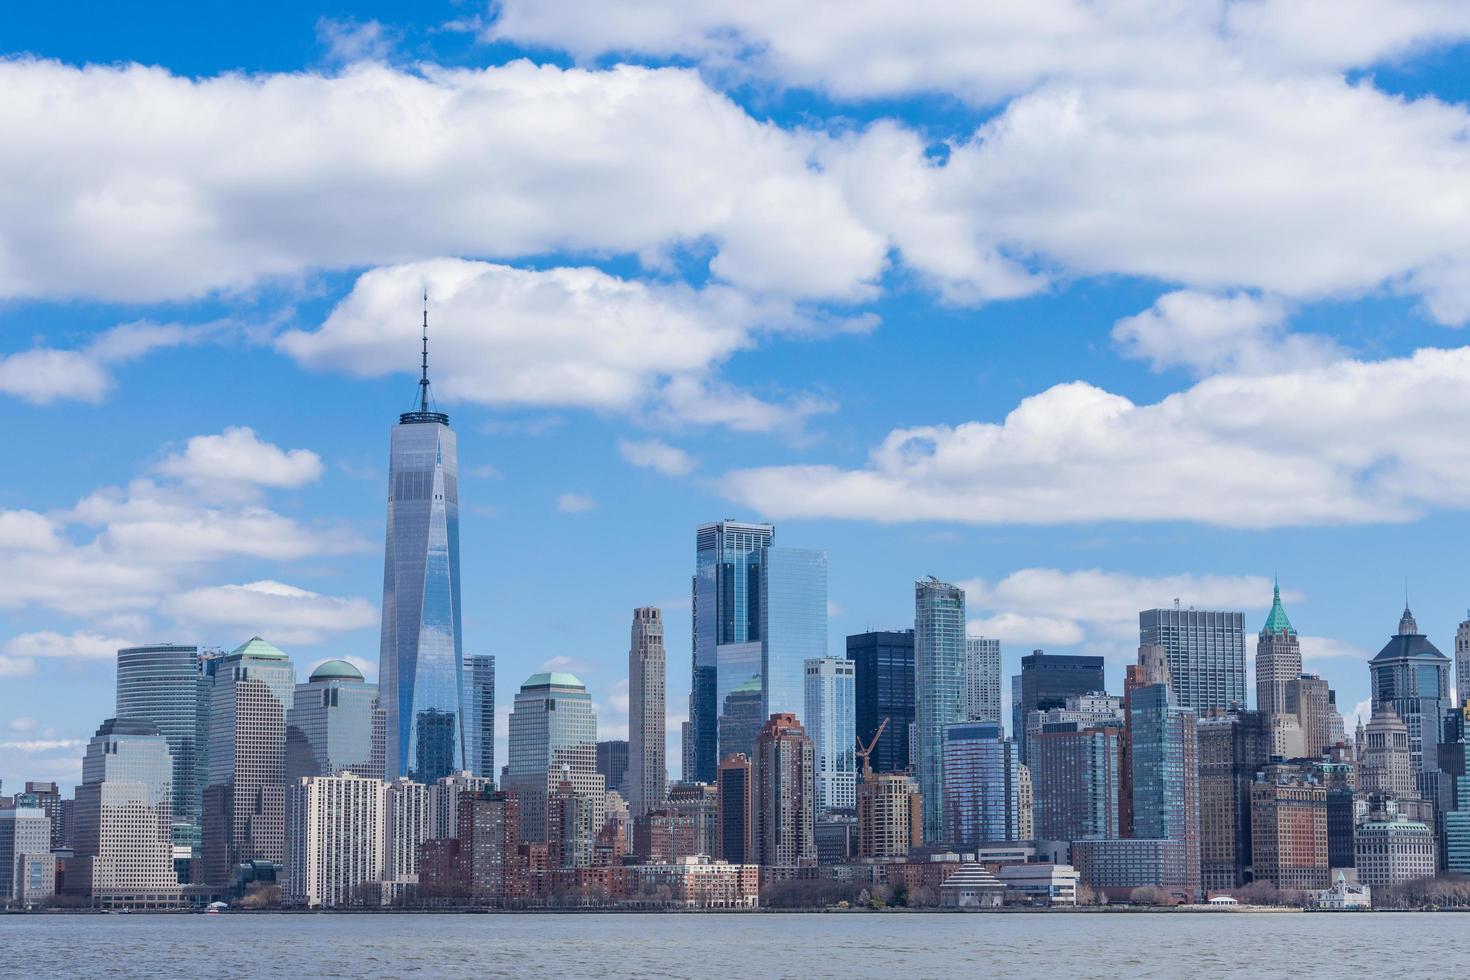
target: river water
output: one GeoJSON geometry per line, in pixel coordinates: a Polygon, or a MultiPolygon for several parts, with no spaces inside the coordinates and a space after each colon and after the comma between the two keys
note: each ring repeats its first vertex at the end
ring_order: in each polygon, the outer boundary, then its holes
{"type": "Polygon", "coordinates": [[[1470,974],[1470,913],[1253,914],[1249,913],[963,914],[884,913],[768,914],[245,915],[0,915],[0,962],[25,976],[142,978],[175,977],[883,977],[904,980],[933,977],[1196,977],[1335,976],[1450,977],[1470,974]]]}

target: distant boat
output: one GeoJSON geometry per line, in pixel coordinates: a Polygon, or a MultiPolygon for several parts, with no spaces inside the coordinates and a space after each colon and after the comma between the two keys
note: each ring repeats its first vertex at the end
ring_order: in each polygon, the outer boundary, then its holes
{"type": "Polygon", "coordinates": [[[215,915],[220,914],[228,909],[228,903],[217,901],[209,904],[206,909],[206,914],[215,915]]]}

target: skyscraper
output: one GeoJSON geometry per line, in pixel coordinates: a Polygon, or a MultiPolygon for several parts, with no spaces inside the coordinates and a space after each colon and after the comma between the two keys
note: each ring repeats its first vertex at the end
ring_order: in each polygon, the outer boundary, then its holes
{"type": "Polygon", "coordinates": [[[463,659],[465,739],[465,769],[476,775],[495,779],[495,675],[496,657],[489,655],[469,655],[463,659]]]}
{"type": "Polygon", "coordinates": [[[339,775],[302,777],[291,784],[288,802],[289,833],[284,873],[285,895],[289,902],[310,907],[345,907],[365,904],[364,887],[382,879],[386,823],[386,786],[381,780],[343,772],[339,775]]]}
{"type": "Polygon", "coordinates": [[[663,625],[660,609],[653,607],[641,607],[634,610],[628,661],[629,683],[629,771],[627,777],[630,811],[636,818],[663,802],[666,785],[666,661],[663,625]]]}
{"type": "Polygon", "coordinates": [[[812,742],[794,714],[773,714],[757,736],[753,766],[753,811],[755,819],[755,843],[760,865],[780,867],[807,867],[816,865],[814,757],[812,742]]]}
{"type": "Polygon", "coordinates": [[[762,550],[773,540],[774,528],[770,525],[723,521],[699,526],[696,533],[696,569],[692,584],[692,685],[690,699],[690,732],[694,772],[684,771],[685,780],[714,781],[718,762],[726,753],[718,745],[719,721],[725,695],[760,672],[760,593],[762,550]]]}
{"type": "Polygon", "coordinates": [[[1073,840],[1115,838],[1119,836],[1120,751],[1121,725],[1090,727],[1080,722],[1061,722],[1046,725],[1032,737],[1029,768],[1034,778],[1034,819],[1036,837],[1047,840],[1073,840]]]}
{"type": "Polygon", "coordinates": [[[1168,684],[1154,683],[1135,688],[1129,694],[1129,737],[1131,741],[1133,837],[1143,839],[1170,839],[1184,842],[1188,883],[1196,893],[1200,885],[1200,849],[1199,764],[1196,715],[1174,704],[1168,684]]]}
{"type": "Polygon", "coordinates": [[[853,809],[856,805],[854,682],[854,664],[846,659],[820,658],[806,661],[804,720],[806,728],[814,743],[816,804],[818,812],[835,809],[853,809]]]}
{"type": "Polygon", "coordinates": [[[997,723],[965,723],[947,725],[944,731],[943,762],[943,835],[924,839],[962,847],[974,847],[982,843],[1021,840],[1021,767],[1014,740],[1005,736],[1003,727],[997,723]]]}
{"type": "Polygon", "coordinates": [[[1028,758],[1025,724],[1031,712],[1066,707],[1069,697],[1105,691],[1104,658],[1097,656],[1071,655],[1047,655],[1041,649],[1021,658],[1019,714],[1013,711],[1017,723],[1012,733],[1019,747],[1023,761],[1028,758]]]}
{"type": "Polygon", "coordinates": [[[917,758],[916,767],[921,794],[926,802],[924,810],[924,840],[942,841],[944,828],[944,733],[947,726],[965,721],[966,712],[965,645],[965,595],[964,590],[931,577],[915,582],[915,718],[917,758]]]}
{"type": "Polygon", "coordinates": [[[604,740],[596,742],[596,771],[603,776],[606,789],[620,793],[626,792],[625,782],[629,767],[629,741],[624,739],[616,740],[604,740]]]}
{"type": "Polygon", "coordinates": [[[967,638],[966,643],[966,696],[968,720],[1001,724],[1001,653],[999,640],[980,638],[967,638]]]}
{"type": "Polygon", "coordinates": [[[576,676],[563,672],[534,673],[517,692],[509,721],[509,759],[504,789],[517,793],[519,800],[519,840],[546,842],[548,829],[547,796],[567,780],[576,791],[601,798],[606,786],[596,767],[596,714],[586,688],[576,676]]]}
{"type": "Polygon", "coordinates": [[[753,809],[752,761],[747,755],[736,753],[723,759],[719,767],[716,787],[717,795],[717,820],[715,856],[732,864],[757,863],[755,844],[755,821],[753,809]]]}
{"type": "Polygon", "coordinates": [[[909,767],[908,732],[914,721],[914,633],[912,629],[900,631],[874,631],[848,636],[846,640],[847,657],[854,665],[856,734],[868,746],[885,718],[889,724],[873,750],[870,763],[874,773],[902,772],[909,767]]]}
{"type": "Polygon", "coordinates": [[[827,557],[824,551],[768,546],[764,549],[761,567],[761,673],[764,697],[763,715],[785,713],[799,715],[805,710],[806,688],[806,661],[827,657],[827,557]]]}
{"type": "Polygon", "coordinates": [[[1467,612],[1467,618],[1461,621],[1457,628],[1454,647],[1455,693],[1455,706],[1464,707],[1470,697],[1470,612],[1467,612]]]}
{"type": "Polygon", "coordinates": [[[201,663],[198,646],[159,644],[118,650],[115,717],[152,723],[167,741],[173,768],[171,779],[171,817],[179,827],[177,843],[197,847],[204,772],[200,738],[207,735],[201,724],[201,663]]]}
{"type": "Polygon", "coordinates": [[[1257,638],[1257,651],[1255,664],[1257,704],[1258,709],[1269,717],[1291,713],[1287,706],[1287,684],[1301,675],[1302,661],[1299,638],[1281,603],[1280,591],[1278,584],[1274,589],[1272,607],[1257,638]]]}
{"type": "Polygon", "coordinates": [[[177,903],[180,893],[173,862],[171,805],[173,798],[171,783],[175,769],[167,740],[151,722],[127,718],[105,720],[89,743],[83,762],[82,782],[76,789],[76,829],[73,858],[67,862],[66,890],[106,906],[163,907],[177,903]]]}
{"type": "Polygon", "coordinates": [[[1162,645],[1166,651],[1176,701],[1179,706],[1200,713],[1209,708],[1246,707],[1243,613],[1174,608],[1143,610],[1139,615],[1141,645],[1162,645]]]}
{"type": "MultiPolygon", "coordinates": [[[[1397,632],[1370,662],[1372,701],[1375,706],[1388,702],[1407,728],[1411,762],[1416,773],[1427,776],[1438,771],[1439,722],[1450,699],[1449,675],[1450,662],[1420,631],[1407,605],[1401,617],[1397,632]]],[[[1420,779],[1420,796],[1425,799],[1434,799],[1432,779],[1420,779]]]]}
{"type": "Polygon", "coordinates": [[[333,776],[346,771],[362,777],[381,779],[383,774],[385,720],[379,701],[377,684],[367,684],[358,668],[343,660],[328,660],[315,669],[306,683],[296,685],[292,706],[287,711],[287,736],[285,762],[285,776],[288,786],[303,776],[333,776]]]}
{"type": "Polygon", "coordinates": [[[292,665],[285,653],[256,636],[220,660],[211,687],[208,779],[203,795],[203,844],[206,881],[215,885],[228,883],[236,865],[253,859],[281,863],[284,856],[285,814],[284,757],[287,707],[293,702],[295,681],[292,665]]]}
{"type": "Polygon", "coordinates": [[[1315,674],[1304,674],[1286,683],[1286,710],[1294,715],[1302,732],[1304,757],[1318,757],[1332,742],[1332,717],[1336,715],[1335,697],[1326,680],[1315,674]]]}
{"type": "Polygon", "coordinates": [[[402,413],[391,437],[379,675],[387,722],[386,764],[388,779],[406,775],[425,784],[464,768],[462,640],[456,438],[446,414],[431,410],[427,363],[427,308],[424,315],[423,359],[417,410],[402,413]]]}
{"type": "Polygon", "coordinates": [[[858,849],[860,858],[904,860],[911,849],[922,844],[922,801],[915,780],[904,774],[875,772],[860,784],[857,791],[858,849]]]}
{"type": "Polygon", "coordinates": [[[1206,890],[1239,888],[1245,884],[1245,872],[1251,861],[1250,789],[1256,773],[1268,762],[1272,754],[1272,735],[1267,714],[1260,711],[1213,711],[1196,721],[1199,765],[1201,884],[1206,890]]]}

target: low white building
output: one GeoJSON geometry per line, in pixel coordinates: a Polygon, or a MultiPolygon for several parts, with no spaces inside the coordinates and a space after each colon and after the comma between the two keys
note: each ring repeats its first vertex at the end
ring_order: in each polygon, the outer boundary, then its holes
{"type": "Polygon", "coordinates": [[[1371,890],[1370,886],[1356,882],[1349,883],[1344,873],[1340,872],[1332,888],[1317,892],[1313,904],[1314,908],[1324,910],[1351,910],[1371,908],[1371,890]]]}
{"type": "Polygon", "coordinates": [[[1005,903],[1039,906],[1075,906],[1077,902],[1077,890],[1080,874],[1070,865],[1046,863],[1005,864],[998,869],[998,879],[1006,887],[1005,903]]]}
{"type": "Polygon", "coordinates": [[[944,880],[939,889],[941,906],[949,908],[975,909],[996,908],[1002,907],[1006,886],[982,864],[966,864],[944,880]]]}

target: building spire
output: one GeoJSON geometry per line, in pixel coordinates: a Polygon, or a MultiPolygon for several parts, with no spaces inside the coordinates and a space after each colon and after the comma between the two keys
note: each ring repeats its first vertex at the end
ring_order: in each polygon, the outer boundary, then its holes
{"type": "Polygon", "coordinates": [[[420,384],[420,413],[428,413],[428,393],[429,389],[428,370],[427,337],[427,290],[425,287],[423,295],[422,352],[422,374],[420,384]]]}
{"type": "Polygon", "coordinates": [[[1279,578],[1273,574],[1273,600],[1271,608],[1260,635],[1295,635],[1296,631],[1292,626],[1282,604],[1279,585],[1279,578]]]}

